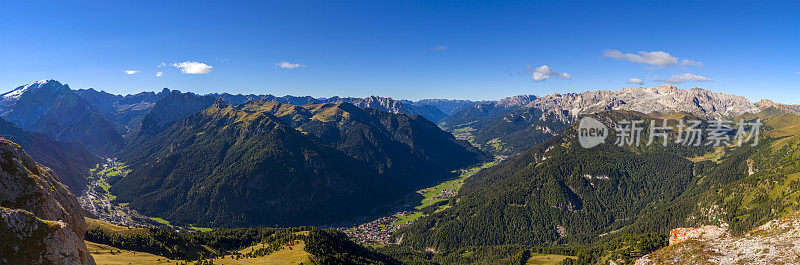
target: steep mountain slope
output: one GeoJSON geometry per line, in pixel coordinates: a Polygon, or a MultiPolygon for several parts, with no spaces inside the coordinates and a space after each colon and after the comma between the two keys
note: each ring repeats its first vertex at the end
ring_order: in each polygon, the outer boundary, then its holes
{"type": "Polygon", "coordinates": [[[57,181],[50,170],[38,164],[13,142],[0,138],[0,219],[0,254],[0,262],[11,264],[95,264],[82,242],[86,228],[77,199],[69,192],[68,188],[57,181]]]}
{"type": "Polygon", "coordinates": [[[383,174],[399,180],[397,184],[410,188],[431,184],[442,179],[449,171],[473,164],[489,158],[465,142],[456,140],[449,134],[441,130],[434,124],[419,115],[394,114],[376,109],[363,109],[347,103],[331,104],[332,103],[297,106],[264,101],[255,101],[237,107],[243,110],[255,112],[267,112],[281,118],[288,124],[320,143],[333,147],[355,158],[367,163],[383,174]]]}
{"type": "MultiPolygon", "coordinates": [[[[590,149],[583,148],[578,144],[574,125],[562,133],[527,151],[518,157],[481,172],[466,181],[460,193],[460,202],[450,209],[414,225],[403,241],[418,248],[452,249],[460,245],[511,244],[542,244],[550,242],[584,242],[597,235],[630,226],[638,232],[656,232],[670,224],[651,228],[651,219],[660,212],[670,214],[660,221],[671,222],[685,218],[690,212],[675,212],[674,206],[683,203],[682,199],[695,193],[701,172],[706,172],[704,185],[724,185],[744,176],[745,171],[732,174],[726,170],[746,162],[740,157],[750,151],[746,148],[739,149],[718,165],[696,164],[684,157],[692,157],[711,151],[710,147],[688,147],[671,144],[667,147],[655,146],[631,148],[606,143],[590,149]],[[416,234],[432,226],[436,226],[434,232],[416,234]],[[641,214],[649,212],[650,216],[641,214]]],[[[608,111],[595,114],[596,119],[610,123],[623,119],[653,119],[643,114],[623,111],[608,111]]],[[[642,138],[647,139],[647,125],[642,138]]],[[[606,141],[614,141],[613,133],[606,141]]]]}
{"type": "Polygon", "coordinates": [[[138,131],[138,126],[144,116],[156,104],[154,103],[172,92],[168,89],[163,89],[160,93],[150,92],[143,92],[123,96],[108,93],[104,91],[98,91],[90,88],[88,89],[79,89],[74,91],[114,124],[117,126],[117,130],[124,134],[134,131],[138,131]]]}
{"type": "Polygon", "coordinates": [[[459,193],[460,199],[453,207],[413,224],[403,236],[403,244],[419,249],[430,247],[440,250],[451,250],[462,246],[515,244],[534,245],[545,245],[552,242],[584,242],[600,234],[609,232],[627,224],[642,212],[656,204],[670,203],[683,193],[693,178],[692,163],[674,152],[656,151],[637,153],[615,145],[601,145],[591,149],[584,149],[579,146],[570,127],[570,131],[555,137],[513,159],[491,168],[484,170],[467,180],[459,193]]]}
{"type": "MultiPolygon", "coordinates": [[[[467,246],[521,244],[530,246],[599,244],[629,235],[666,234],[673,228],[712,225],[721,227],[733,235],[740,235],[774,218],[783,216],[800,209],[800,167],[800,140],[800,116],[774,110],[766,110],[756,114],[746,114],[739,117],[748,120],[761,119],[764,124],[758,146],[688,147],[674,145],[662,146],[621,147],[608,143],[616,138],[613,132],[606,143],[590,149],[579,147],[574,126],[515,158],[481,172],[466,181],[457,198],[450,200],[451,207],[420,220],[401,232],[404,245],[419,249],[431,248],[443,251],[458,249],[467,246]]],[[[579,263],[627,262],[647,253],[633,248],[624,249],[616,242],[605,246],[578,248],[579,263]]],[[[654,116],[622,111],[606,111],[592,115],[609,126],[623,119],[650,119],[654,116]]],[[[669,118],[695,119],[697,117],[671,114],[669,118]]],[[[648,126],[644,126],[642,139],[648,139],[648,126]]]]}
{"type": "Polygon", "coordinates": [[[150,111],[142,118],[139,134],[147,134],[154,135],[169,127],[175,122],[191,114],[199,112],[214,104],[216,98],[209,96],[200,96],[190,92],[185,93],[175,90],[166,95],[162,99],[158,100],[150,111]]]}
{"type": "Polygon", "coordinates": [[[544,139],[575,121],[576,117],[581,114],[588,114],[606,110],[625,110],[651,114],[687,113],[701,117],[709,118],[738,116],[747,113],[757,113],[759,109],[743,97],[695,88],[688,90],[679,89],[673,85],[662,85],[655,87],[626,88],[615,91],[591,91],[580,93],[557,94],[540,97],[529,95],[510,97],[497,102],[480,104],[458,112],[443,120],[442,124],[449,131],[468,131],[473,143],[489,151],[502,154],[515,154],[539,143],[544,139]],[[532,133],[534,137],[526,139],[532,133]]]}
{"type": "Polygon", "coordinates": [[[376,177],[377,173],[366,165],[336,150],[319,144],[305,137],[272,115],[265,113],[251,113],[238,110],[220,101],[204,111],[188,116],[157,135],[126,159],[134,169],[128,176],[115,183],[112,190],[121,202],[131,202],[131,206],[145,214],[185,223],[193,223],[215,226],[233,226],[319,224],[339,221],[365,212],[393,195],[392,191],[380,188],[387,183],[376,177]]]}
{"type": "Polygon", "coordinates": [[[113,124],[67,86],[53,80],[43,80],[34,83],[19,87],[9,92],[0,95],[0,116],[27,130],[41,132],[57,140],[68,141],[79,141],[95,152],[104,153],[109,153],[122,146],[123,140],[113,124]]]}
{"type": "Polygon", "coordinates": [[[53,140],[41,133],[26,131],[7,121],[0,119],[0,136],[12,141],[22,146],[33,159],[52,169],[61,182],[69,187],[73,194],[79,194],[86,187],[87,181],[86,177],[89,173],[90,169],[95,167],[101,161],[97,156],[89,152],[80,144],[76,142],[62,142],[53,140]]]}
{"type": "Polygon", "coordinates": [[[347,103],[298,106],[273,102],[255,101],[232,107],[220,100],[210,108],[181,120],[146,141],[131,147],[131,151],[123,154],[122,159],[131,165],[133,171],[113,186],[112,190],[121,201],[130,201],[132,206],[146,214],[160,216],[177,221],[226,226],[239,225],[272,225],[327,224],[369,213],[374,207],[394,201],[421,186],[446,178],[451,170],[485,159],[485,155],[440,129],[422,117],[390,113],[374,109],[362,109],[347,103]]]}
{"type": "Polygon", "coordinates": [[[157,135],[171,126],[176,122],[190,115],[201,111],[209,107],[215,102],[215,98],[211,96],[203,96],[188,92],[184,93],[176,90],[171,91],[165,90],[161,93],[166,93],[140,118],[138,122],[126,136],[126,145],[116,153],[116,157],[127,157],[135,153],[141,153],[138,150],[142,148],[157,135]]]}

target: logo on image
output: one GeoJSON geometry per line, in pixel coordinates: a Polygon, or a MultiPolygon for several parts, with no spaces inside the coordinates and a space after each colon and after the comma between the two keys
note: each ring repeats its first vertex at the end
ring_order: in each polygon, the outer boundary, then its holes
{"type": "Polygon", "coordinates": [[[589,117],[585,117],[580,120],[578,131],[578,137],[580,145],[584,148],[591,148],[600,144],[603,143],[609,134],[609,129],[601,122],[593,118],[589,117]]]}

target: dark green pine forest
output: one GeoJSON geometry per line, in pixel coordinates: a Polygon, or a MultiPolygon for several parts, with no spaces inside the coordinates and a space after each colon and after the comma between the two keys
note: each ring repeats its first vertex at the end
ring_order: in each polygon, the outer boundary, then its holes
{"type": "MultiPolygon", "coordinates": [[[[797,178],[800,162],[796,115],[784,113],[772,114],[768,110],[755,115],[745,115],[744,119],[764,119],[765,127],[760,144],[755,147],[748,145],[718,148],[651,145],[647,147],[621,147],[613,144],[614,134],[605,143],[588,150],[579,146],[574,126],[517,157],[483,170],[466,181],[457,198],[449,201],[451,207],[423,218],[398,233],[395,237],[402,237],[401,249],[412,252],[432,248],[444,253],[460,253],[469,248],[504,245],[521,245],[547,248],[551,252],[557,250],[580,256],[579,262],[594,263],[604,256],[638,257],[666,244],[665,238],[672,228],[725,223],[734,234],[741,234],[772,219],[799,210],[797,198],[800,188],[797,178]],[[619,254],[619,248],[627,249],[619,254]]],[[[656,118],[634,112],[608,111],[592,115],[609,125],[624,119],[652,119],[656,118]]],[[[641,138],[647,140],[647,125],[641,138]]],[[[678,115],[683,118],[695,118],[688,115],[678,115]]]]}
{"type": "Polygon", "coordinates": [[[444,132],[422,117],[388,113],[372,109],[364,110],[347,103],[297,106],[257,101],[235,107],[219,101],[209,108],[177,121],[170,127],[132,148],[121,157],[133,169],[126,177],[115,181],[111,190],[120,202],[130,202],[131,207],[148,216],[159,216],[172,221],[218,227],[265,225],[272,226],[317,225],[343,221],[369,213],[373,208],[390,203],[419,188],[447,178],[449,171],[487,159],[485,154],[444,132]],[[275,111],[283,107],[287,112],[275,111]]]}

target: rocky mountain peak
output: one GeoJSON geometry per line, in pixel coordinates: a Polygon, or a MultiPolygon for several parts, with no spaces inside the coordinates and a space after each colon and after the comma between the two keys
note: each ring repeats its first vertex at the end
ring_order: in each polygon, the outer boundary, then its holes
{"type": "Polygon", "coordinates": [[[58,81],[50,79],[52,80],[42,80],[32,83],[24,85],[5,93],[1,94],[0,95],[4,101],[7,100],[16,100],[26,92],[41,89],[43,88],[48,89],[55,91],[59,90],[70,89],[58,81]]]}
{"type": "Polygon", "coordinates": [[[515,96],[504,98],[497,102],[497,104],[506,108],[521,107],[527,105],[538,98],[534,95],[517,95],[519,96],[515,96]]]}
{"type": "Polygon", "coordinates": [[[776,109],[780,111],[797,114],[800,115],[800,105],[796,104],[788,104],[776,103],[770,100],[766,99],[763,99],[755,104],[759,109],[764,110],[770,108],[776,109]]]}
{"type": "Polygon", "coordinates": [[[229,106],[227,102],[226,102],[220,98],[217,98],[212,106],[212,107],[217,108],[221,108],[219,109],[226,108],[229,106]]]}
{"type": "Polygon", "coordinates": [[[761,107],[767,107],[777,105],[774,102],[768,99],[763,99],[756,103],[756,106],[761,107]]]}

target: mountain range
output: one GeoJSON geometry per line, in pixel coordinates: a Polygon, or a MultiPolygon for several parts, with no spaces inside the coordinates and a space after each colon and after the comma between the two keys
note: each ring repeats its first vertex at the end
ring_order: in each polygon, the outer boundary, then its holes
{"type": "Polygon", "coordinates": [[[758,107],[743,97],[721,93],[714,93],[708,90],[697,88],[686,90],[680,89],[670,84],[653,87],[626,88],[615,91],[591,91],[580,93],[556,94],[540,97],[529,95],[514,96],[495,102],[476,104],[453,114],[441,122],[442,127],[449,131],[465,134],[464,138],[487,151],[500,154],[517,154],[547,139],[574,122],[579,115],[593,113],[606,110],[624,110],[641,112],[645,114],[664,113],[685,113],[708,118],[731,117],[747,113],[754,113],[759,111],[758,107]]]}
{"type": "MultiPolygon", "coordinates": [[[[531,252],[568,255],[563,264],[619,264],[673,260],[671,255],[695,255],[698,251],[728,253],[753,250],[736,246],[740,240],[763,246],[766,239],[786,243],[788,230],[773,233],[769,221],[785,226],[800,208],[800,106],[763,100],[754,104],[743,97],[696,88],[685,90],[669,85],[541,96],[521,95],[494,101],[428,99],[413,101],[372,96],[368,98],[213,94],[198,94],[167,89],[122,96],[92,89],[73,90],[55,80],[42,80],[0,95],[0,150],[3,177],[0,222],[8,236],[21,234],[24,242],[0,243],[0,253],[12,253],[21,260],[68,260],[75,263],[93,263],[81,243],[83,224],[74,196],[98,178],[88,171],[111,157],[125,164],[126,173],[110,176],[91,191],[103,189],[110,198],[144,216],[159,217],[179,226],[238,227],[333,225],[384,214],[432,189],[424,189],[446,181],[435,202],[419,210],[418,220],[396,227],[389,241],[397,243],[367,250],[341,239],[345,234],[305,228],[284,231],[271,239],[294,240],[290,231],[315,234],[304,239],[329,237],[347,248],[385,263],[436,264],[519,264],[530,259],[531,252]],[[760,145],[690,146],[678,145],[620,146],[612,143],[618,135],[612,131],[604,143],[592,148],[580,147],[578,121],[587,116],[611,129],[624,120],[681,121],[700,120],[700,129],[708,129],[716,118],[762,122],[760,145]],[[488,161],[496,154],[503,162],[457,179],[455,171],[488,161]],[[13,247],[34,242],[24,253],[13,247]],[[728,246],[729,252],[712,250],[709,246],[728,246]],[[697,236],[706,233],[726,235],[720,238],[697,236]]],[[[147,249],[158,249],[179,257],[188,249],[172,249],[167,246],[200,245],[180,233],[151,231],[147,249]]],[[[232,229],[191,236],[225,238],[251,243],[277,231],[232,229]]],[[[93,238],[111,244],[146,239],[94,232],[93,238]]],[[[192,254],[192,258],[241,247],[208,240],[213,247],[192,254]]],[[[340,250],[316,242],[314,255],[336,257],[340,250]]],[[[649,123],[645,122],[641,139],[649,137],[649,123]]],[[[713,254],[702,260],[720,261],[713,254]]]]}
{"type": "Polygon", "coordinates": [[[181,119],[162,131],[128,149],[119,157],[131,166],[132,172],[114,184],[111,191],[123,202],[130,202],[132,207],[148,215],[163,216],[173,221],[216,226],[257,225],[291,225],[322,224],[344,221],[356,216],[370,214],[371,209],[399,199],[418,188],[445,179],[449,171],[489,158],[468,144],[457,140],[422,117],[390,113],[375,109],[362,109],[348,103],[329,103],[298,106],[258,100],[239,105],[230,105],[219,99],[209,108],[181,119]],[[371,198],[368,202],[359,200],[366,197],[371,198]]]}
{"type": "MultiPolygon", "coordinates": [[[[67,85],[54,80],[43,80],[18,87],[0,95],[0,116],[27,130],[42,132],[57,140],[81,142],[94,152],[105,154],[112,153],[124,145],[123,137],[138,133],[143,119],[157,106],[157,102],[174,93],[183,94],[178,91],[164,89],[159,92],[144,92],[126,95],[117,95],[91,88],[74,90],[67,85]]],[[[296,105],[347,102],[363,108],[375,108],[394,113],[419,114],[432,121],[437,122],[447,116],[436,107],[404,100],[396,100],[374,96],[363,98],[342,97],[322,98],[286,96],[280,97],[269,95],[246,95],[222,93],[223,94],[195,95],[205,99],[206,104],[202,108],[192,109],[185,109],[178,106],[172,111],[179,111],[179,114],[168,114],[181,117],[208,107],[217,97],[234,104],[240,104],[255,100],[264,100],[296,105]]],[[[164,103],[162,108],[168,108],[164,103]]]]}
{"type": "Polygon", "coordinates": [[[88,148],[98,153],[108,154],[123,145],[122,137],[111,122],[84,99],[67,86],[53,80],[44,80],[22,86],[0,95],[0,116],[27,130],[41,132],[57,140],[68,141],[77,141],[83,143],[88,148]]]}

